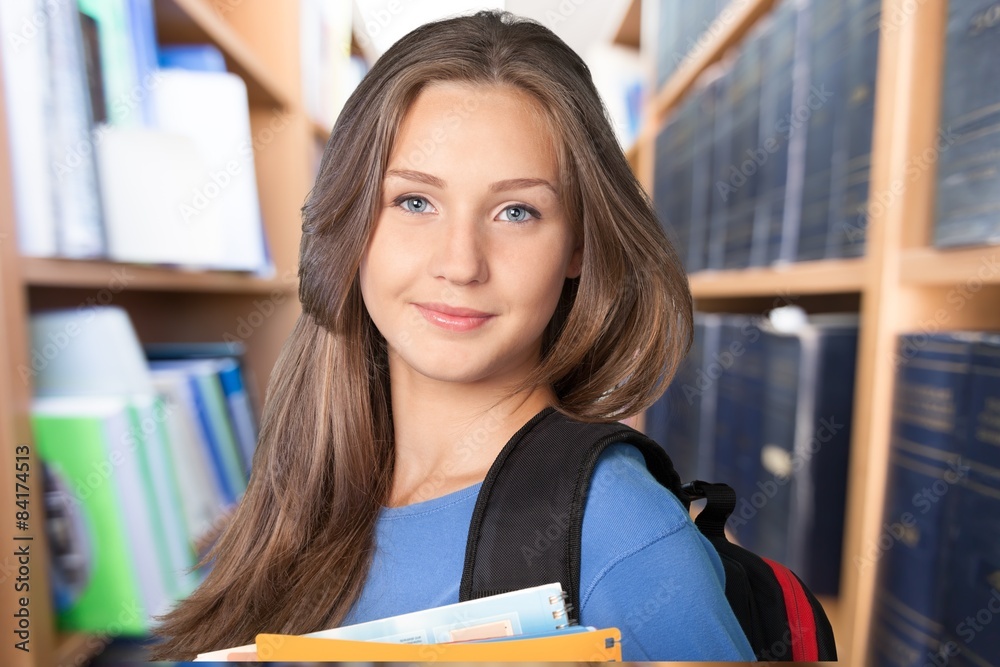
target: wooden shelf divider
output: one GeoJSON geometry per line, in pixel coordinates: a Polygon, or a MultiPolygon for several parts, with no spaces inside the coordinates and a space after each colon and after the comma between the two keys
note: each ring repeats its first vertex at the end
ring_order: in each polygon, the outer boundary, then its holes
{"type": "Polygon", "coordinates": [[[865,287],[866,263],[863,258],[850,259],[822,260],[748,269],[696,272],[689,276],[691,290],[695,298],[716,298],[789,294],[831,294],[860,292],[865,287]]]}
{"type": "Polygon", "coordinates": [[[261,278],[246,273],[222,271],[195,271],[98,260],[22,257],[20,261],[21,274],[27,285],[35,287],[48,287],[98,289],[106,287],[151,291],[214,292],[223,293],[269,293],[276,290],[282,293],[294,292],[298,284],[294,281],[271,278],[261,278]]]}
{"type": "Polygon", "coordinates": [[[906,285],[938,286],[954,285],[977,280],[984,284],[1000,284],[1000,247],[994,246],[947,249],[940,249],[929,247],[907,249],[901,255],[901,280],[906,285]]]}

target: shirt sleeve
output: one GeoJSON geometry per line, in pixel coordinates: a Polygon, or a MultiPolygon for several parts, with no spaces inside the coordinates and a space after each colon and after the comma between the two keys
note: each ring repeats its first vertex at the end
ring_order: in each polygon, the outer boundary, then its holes
{"type": "Polygon", "coordinates": [[[724,595],[723,585],[706,550],[704,539],[692,524],[684,524],[672,533],[663,535],[606,567],[584,599],[582,591],[580,623],[600,628],[617,627],[622,632],[622,661],[750,661],[754,659],[752,650],[724,595]]]}
{"type": "Polygon", "coordinates": [[[599,628],[616,627],[622,632],[622,661],[753,661],[755,656],[724,594],[725,573],[716,550],[698,530],[680,502],[650,474],[637,448],[619,442],[606,448],[597,462],[584,511],[579,623],[599,628]]]}

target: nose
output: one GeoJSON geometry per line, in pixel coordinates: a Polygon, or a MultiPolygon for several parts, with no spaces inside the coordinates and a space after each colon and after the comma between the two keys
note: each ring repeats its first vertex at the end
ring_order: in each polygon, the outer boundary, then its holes
{"type": "Polygon", "coordinates": [[[435,244],[435,250],[431,268],[435,277],[441,277],[454,284],[461,285],[485,281],[488,275],[485,246],[487,242],[482,228],[472,216],[463,216],[459,219],[454,219],[441,222],[435,244]]]}

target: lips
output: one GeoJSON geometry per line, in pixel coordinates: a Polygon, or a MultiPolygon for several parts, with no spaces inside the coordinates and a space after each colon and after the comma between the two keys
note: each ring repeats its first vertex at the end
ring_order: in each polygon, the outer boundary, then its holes
{"type": "Polygon", "coordinates": [[[443,329],[451,331],[469,331],[480,327],[492,318],[494,314],[467,308],[459,308],[437,303],[413,303],[427,321],[443,329]]]}

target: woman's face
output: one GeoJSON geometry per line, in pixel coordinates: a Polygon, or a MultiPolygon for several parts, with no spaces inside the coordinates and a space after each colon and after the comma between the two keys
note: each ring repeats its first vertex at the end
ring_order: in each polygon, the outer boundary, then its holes
{"type": "Polygon", "coordinates": [[[557,193],[559,174],[553,138],[542,119],[540,106],[533,99],[514,89],[441,83],[425,87],[412,105],[400,128],[383,184],[381,207],[374,232],[360,266],[360,285],[368,312],[389,345],[390,373],[414,373],[440,381],[464,383],[516,381],[537,362],[544,331],[553,314],[566,278],[579,276],[582,254],[557,193]]]}

